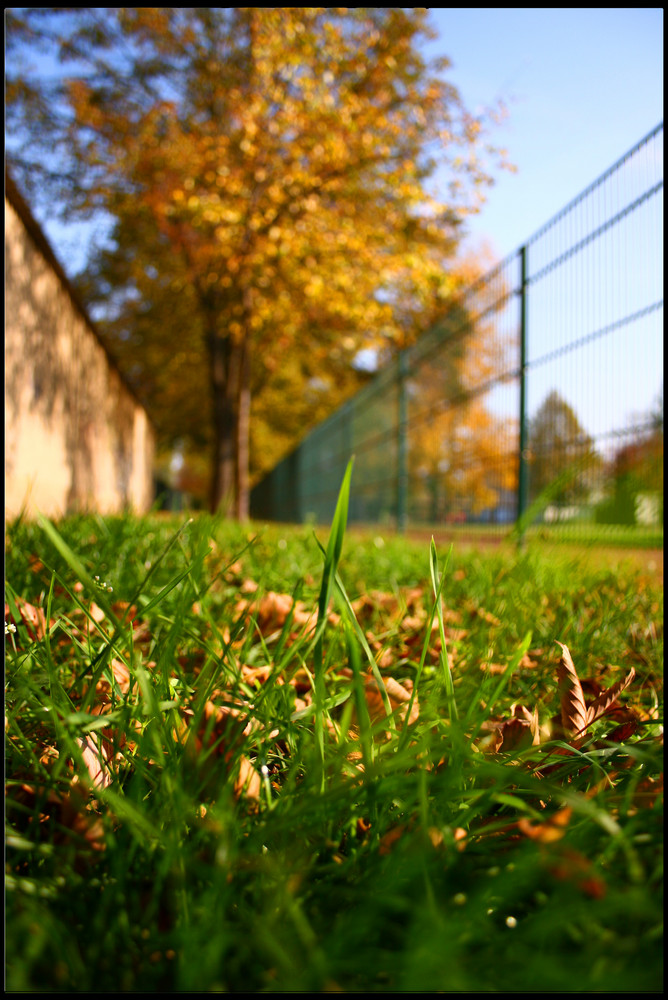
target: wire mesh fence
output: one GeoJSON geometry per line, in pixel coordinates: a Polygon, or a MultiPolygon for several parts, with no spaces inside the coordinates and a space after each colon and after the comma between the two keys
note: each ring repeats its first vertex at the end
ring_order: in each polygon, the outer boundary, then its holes
{"type": "Polygon", "coordinates": [[[380,372],[366,387],[310,433],[252,491],[251,512],[257,518],[293,522],[330,520],[348,459],[356,455],[349,521],[397,527],[438,526],[504,532],[513,524],[551,526],[594,537],[600,527],[616,525],[662,538],[663,508],[663,340],[662,125],[658,126],[513,254],[468,289],[420,339],[380,372]]]}

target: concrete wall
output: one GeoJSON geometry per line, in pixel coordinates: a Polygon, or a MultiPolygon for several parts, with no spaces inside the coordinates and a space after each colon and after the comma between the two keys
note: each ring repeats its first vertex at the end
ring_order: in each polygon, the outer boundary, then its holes
{"type": "Polygon", "coordinates": [[[153,502],[154,430],[143,407],[133,395],[104,348],[39,227],[10,178],[6,176],[5,227],[5,517],[16,516],[23,508],[30,517],[39,511],[53,517],[79,510],[96,510],[108,513],[131,509],[144,512],[153,502]]]}

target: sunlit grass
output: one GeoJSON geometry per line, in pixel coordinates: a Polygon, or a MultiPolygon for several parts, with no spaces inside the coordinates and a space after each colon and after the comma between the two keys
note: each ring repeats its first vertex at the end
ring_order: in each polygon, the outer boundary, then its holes
{"type": "Polygon", "coordinates": [[[60,524],[10,524],[6,552],[6,649],[7,987],[15,991],[438,992],[657,991],[661,984],[662,590],[645,575],[590,566],[586,553],[547,557],[538,547],[486,553],[448,551],[381,535],[345,536],[345,487],[332,530],[232,525],[212,518],[78,518],[60,524]],[[618,707],[575,744],[553,725],[559,711],[556,638],[568,645],[582,680],[608,687],[634,667],[637,675],[618,707]],[[523,709],[537,717],[541,741],[493,744],[495,732],[523,709]]]}

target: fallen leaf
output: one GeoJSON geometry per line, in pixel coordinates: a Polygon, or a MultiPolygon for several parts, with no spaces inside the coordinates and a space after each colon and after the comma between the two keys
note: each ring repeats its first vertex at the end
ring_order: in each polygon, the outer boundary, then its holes
{"type": "Polygon", "coordinates": [[[544,822],[533,822],[525,817],[518,820],[518,828],[525,836],[542,843],[549,843],[561,839],[564,835],[572,814],[572,808],[564,807],[556,812],[544,822]]]}
{"type": "MultiPolygon", "coordinates": [[[[110,665],[110,669],[115,682],[123,694],[128,693],[130,686],[130,671],[127,665],[121,660],[117,658],[112,658],[110,665]]],[[[110,682],[102,675],[96,685],[96,692],[106,699],[111,693],[112,688],[110,682]]]]}
{"type": "Polygon", "coordinates": [[[589,723],[602,716],[613,704],[617,700],[619,696],[631,683],[635,676],[635,669],[632,667],[626,677],[601,693],[588,707],[588,719],[589,723]]]}
{"type": "Polygon", "coordinates": [[[22,804],[27,833],[57,845],[73,845],[76,850],[75,869],[82,872],[98,853],[105,851],[104,827],[99,817],[88,808],[88,797],[80,785],[73,784],[66,793],[25,783],[5,790],[7,797],[22,804]]]}
{"type": "Polygon", "coordinates": [[[553,876],[559,880],[573,882],[584,894],[599,900],[605,896],[607,887],[602,878],[596,874],[589,859],[579,852],[570,848],[563,848],[559,845],[557,856],[550,856],[547,862],[548,869],[553,876]]]}
{"type": "MultiPolygon", "coordinates": [[[[406,715],[412,694],[408,686],[409,682],[400,683],[393,678],[384,678],[384,684],[392,710],[396,711],[399,724],[402,725],[406,720],[406,715]]],[[[367,676],[365,683],[365,696],[372,724],[380,721],[386,718],[386,712],[385,707],[378,683],[373,676],[367,676]]],[[[407,721],[409,726],[419,718],[419,708],[418,699],[415,698],[407,721]]]]}
{"type": "Polygon", "coordinates": [[[109,758],[100,736],[93,731],[76,739],[81,750],[84,763],[94,787],[107,788],[112,782],[112,776],[109,771],[109,758]]]}
{"type": "Polygon", "coordinates": [[[379,846],[379,854],[384,855],[390,854],[395,844],[402,836],[406,830],[406,825],[400,825],[391,829],[380,839],[379,846]]]}
{"type": "Polygon", "coordinates": [[[483,730],[491,730],[493,735],[487,749],[494,753],[523,749],[540,744],[540,734],[537,710],[532,712],[524,706],[515,704],[511,708],[511,718],[503,721],[489,721],[483,724],[483,730]]]}
{"type": "Polygon", "coordinates": [[[507,669],[508,664],[503,664],[491,662],[482,662],[480,665],[480,670],[492,674],[503,674],[507,669]]]}
{"type": "Polygon", "coordinates": [[[242,796],[252,799],[259,799],[261,788],[261,780],[259,775],[248,758],[241,756],[239,762],[239,770],[234,785],[234,794],[237,799],[242,796]]]}
{"type": "Polygon", "coordinates": [[[555,640],[562,650],[562,655],[559,662],[558,673],[562,727],[573,734],[582,734],[587,727],[589,721],[588,712],[580,682],[568,647],[559,640],[555,640]]]}
{"type": "MultiPolygon", "coordinates": [[[[45,637],[47,629],[44,610],[31,604],[20,597],[16,595],[15,602],[27,631],[29,636],[32,641],[37,641],[45,637]]],[[[5,603],[5,621],[13,621],[9,611],[9,606],[5,603]]]]}

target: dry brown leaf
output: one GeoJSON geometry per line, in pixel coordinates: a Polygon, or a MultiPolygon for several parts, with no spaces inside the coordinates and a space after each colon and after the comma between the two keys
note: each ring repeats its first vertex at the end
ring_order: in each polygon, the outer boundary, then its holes
{"type": "Polygon", "coordinates": [[[559,662],[558,673],[560,699],[561,721],[564,730],[571,733],[580,734],[586,729],[589,722],[588,712],[580,682],[568,647],[559,640],[555,640],[562,650],[562,655],[559,662]]]}
{"type": "Polygon", "coordinates": [[[525,749],[533,745],[537,745],[539,741],[537,719],[534,715],[528,718],[516,717],[502,723],[497,735],[501,738],[497,751],[509,752],[509,751],[525,749]]]}
{"type": "Polygon", "coordinates": [[[482,729],[493,733],[486,750],[495,753],[523,749],[540,744],[540,735],[537,709],[532,713],[525,706],[516,704],[511,707],[511,718],[500,722],[489,720],[483,724],[482,729]]]}
{"type": "MultiPolygon", "coordinates": [[[[281,630],[291,614],[294,627],[301,628],[308,626],[315,628],[317,616],[317,610],[308,608],[304,602],[300,601],[295,602],[291,594],[279,593],[270,590],[257,600],[242,601],[237,604],[237,613],[242,613],[249,617],[253,615],[260,631],[265,635],[281,630]]],[[[337,621],[331,614],[330,620],[337,621]]]]}
{"type": "Polygon", "coordinates": [[[653,808],[659,798],[663,796],[663,773],[655,778],[648,776],[638,783],[633,795],[633,806],[637,808],[653,808]]]}
{"type": "Polygon", "coordinates": [[[372,590],[371,592],[362,594],[361,596],[351,603],[358,621],[362,619],[368,619],[381,610],[387,613],[392,614],[398,610],[399,603],[397,598],[394,594],[380,591],[372,590]]]}
{"type": "Polygon", "coordinates": [[[461,852],[465,849],[468,836],[468,832],[464,828],[458,827],[453,830],[453,837],[456,843],[457,850],[461,852]]]}
{"type": "MultiPolygon", "coordinates": [[[[406,715],[412,695],[409,686],[410,682],[405,680],[403,685],[391,677],[384,679],[384,685],[393,711],[397,710],[397,718],[400,726],[406,721],[406,715]]],[[[375,723],[386,718],[386,712],[384,702],[377,682],[373,676],[367,676],[365,683],[365,695],[371,721],[375,723]]],[[[419,708],[418,699],[415,698],[407,721],[410,726],[419,718],[419,708]]]]}
{"type": "Polygon", "coordinates": [[[390,854],[396,842],[399,840],[406,830],[406,825],[400,825],[391,829],[380,839],[379,846],[379,854],[384,855],[390,854]]]}
{"type": "MultiPolygon", "coordinates": [[[[112,658],[110,665],[111,672],[115,681],[122,693],[128,693],[130,686],[130,672],[128,666],[121,660],[117,658],[112,658]]],[[[105,699],[111,694],[111,683],[102,675],[96,685],[96,692],[105,699]]]]}
{"type": "Polygon", "coordinates": [[[491,662],[484,662],[480,664],[480,670],[492,674],[502,674],[506,671],[508,666],[507,664],[503,664],[491,662]]]}
{"type": "MultiPolygon", "coordinates": [[[[243,678],[246,683],[253,684],[256,680],[263,684],[267,681],[272,672],[272,665],[265,665],[260,667],[254,668],[247,665],[242,665],[241,672],[243,678]]],[[[278,685],[284,683],[283,678],[279,677],[277,681],[278,685]]]]}
{"type": "Polygon", "coordinates": [[[237,799],[243,796],[250,799],[259,799],[261,788],[261,780],[259,775],[248,758],[241,756],[239,763],[239,771],[234,786],[234,794],[237,799]]]}
{"type": "Polygon", "coordinates": [[[87,795],[78,784],[73,784],[67,793],[25,784],[6,790],[6,794],[27,807],[27,822],[35,833],[57,845],[73,843],[77,850],[76,870],[83,871],[87,863],[93,860],[95,856],[90,854],[90,850],[99,853],[105,851],[104,829],[101,820],[88,807],[87,795]],[[35,814],[38,818],[37,826],[32,825],[35,814]]]}
{"type": "MultiPolygon", "coordinates": [[[[402,631],[412,633],[421,632],[424,626],[426,617],[425,615],[414,614],[405,616],[401,622],[401,627],[402,631]]],[[[438,624],[436,621],[436,625],[438,628],[438,624]]]]}
{"type": "Polygon", "coordinates": [[[635,676],[635,669],[632,667],[627,676],[601,693],[588,707],[588,722],[591,723],[604,714],[613,704],[617,700],[619,696],[631,683],[635,676]]]}
{"type": "Polygon", "coordinates": [[[527,818],[523,818],[518,821],[518,828],[525,836],[542,843],[549,843],[561,839],[570,820],[573,808],[565,807],[555,813],[544,822],[532,822],[527,818]]]}
{"type": "MultiPolygon", "coordinates": [[[[26,627],[29,636],[32,641],[36,641],[45,637],[47,630],[45,615],[44,610],[31,604],[20,597],[16,595],[15,602],[23,622],[26,627]]],[[[13,621],[10,614],[8,604],[5,604],[5,622],[13,621]]]]}
{"type": "Polygon", "coordinates": [[[94,787],[107,788],[112,782],[112,777],[109,771],[110,757],[102,739],[97,733],[91,732],[76,739],[81,750],[84,763],[94,787]]]}
{"type": "Polygon", "coordinates": [[[98,605],[93,601],[91,602],[89,610],[90,615],[97,624],[103,621],[106,616],[105,611],[98,605]]]}
{"type": "Polygon", "coordinates": [[[556,857],[551,857],[548,862],[548,869],[554,877],[562,881],[574,882],[582,892],[591,897],[597,899],[603,898],[606,893],[606,885],[602,878],[596,874],[590,861],[581,853],[572,849],[563,849],[562,845],[558,845],[556,857]]]}

